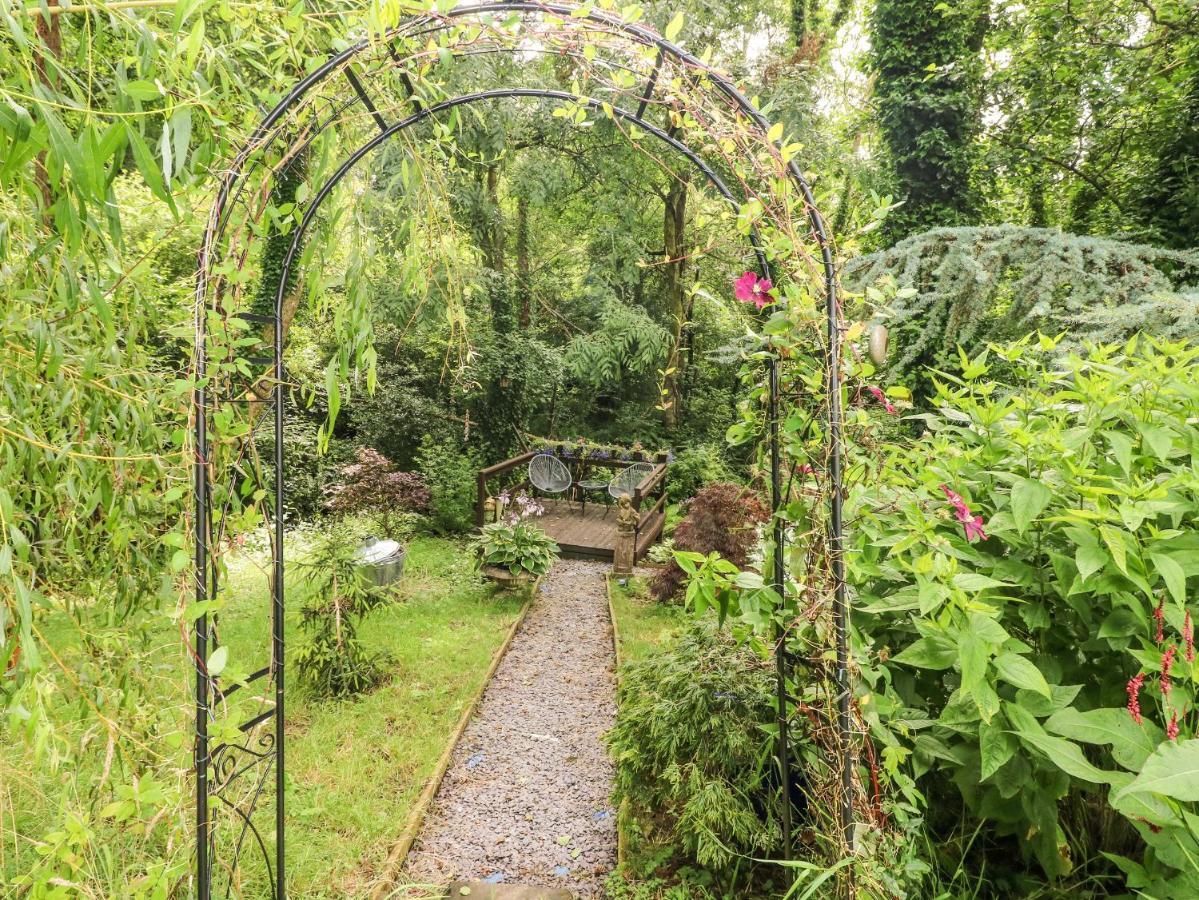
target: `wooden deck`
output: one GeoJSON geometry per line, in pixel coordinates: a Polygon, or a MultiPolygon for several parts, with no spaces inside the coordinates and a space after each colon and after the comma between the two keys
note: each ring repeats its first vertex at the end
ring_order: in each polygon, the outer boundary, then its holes
{"type": "MultiPolygon", "coordinates": [[[[584,514],[578,503],[559,500],[541,500],[547,512],[533,521],[558,543],[564,557],[613,560],[617,531],[616,527],[617,511],[615,507],[600,503],[588,503],[584,514]]],[[[635,558],[639,561],[661,534],[664,523],[665,513],[655,507],[653,514],[644,517],[639,529],[635,558]]]]}

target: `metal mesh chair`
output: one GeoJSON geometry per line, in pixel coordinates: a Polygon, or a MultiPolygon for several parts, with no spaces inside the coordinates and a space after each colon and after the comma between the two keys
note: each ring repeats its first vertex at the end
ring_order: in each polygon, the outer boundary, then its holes
{"type": "Polygon", "coordinates": [[[534,488],[547,494],[560,494],[566,491],[571,487],[572,479],[570,472],[562,462],[554,456],[549,454],[539,454],[530,461],[528,467],[529,480],[534,488]]]}
{"type": "Polygon", "coordinates": [[[613,498],[618,500],[622,494],[634,495],[636,488],[645,477],[654,471],[654,465],[642,462],[633,464],[617,473],[608,484],[608,492],[613,498]]]}

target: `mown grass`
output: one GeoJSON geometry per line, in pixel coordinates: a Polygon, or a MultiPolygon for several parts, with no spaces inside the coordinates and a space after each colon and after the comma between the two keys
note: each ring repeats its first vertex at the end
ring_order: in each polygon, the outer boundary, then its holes
{"type": "Polygon", "coordinates": [[[674,636],[686,623],[686,612],[677,606],[656,601],[648,594],[647,581],[644,577],[632,577],[622,586],[621,579],[610,577],[610,586],[614,624],[620,643],[621,662],[633,662],[646,658],[670,644],[674,636]]]}
{"type": "MultiPolygon", "coordinates": [[[[405,574],[393,603],[370,614],[359,633],[370,649],[390,655],[392,679],[375,691],[354,700],[328,703],[303,696],[292,669],[287,671],[287,787],[289,895],[306,898],[365,897],[377,881],[379,871],[467,703],[478,690],[490,660],[521,608],[521,598],[496,593],[472,570],[468,554],[458,542],[422,536],[411,543],[405,574]]],[[[78,765],[69,771],[35,768],[23,742],[0,743],[0,771],[18,775],[0,788],[8,841],[0,857],[0,872],[6,880],[40,863],[35,844],[61,821],[61,798],[98,779],[105,766],[105,741],[92,740],[78,765]]],[[[221,623],[223,642],[230,647],[230,665],[249,672],[269,659],[269,607],[266,576],[260,560],[248,555],[232,560],[229,573],[230,598],[221,623]]],[[[148,681],[159,693],[140,700],[143,709],[157,707],[187,723],[190,681],[175,624],[163,616],[142,669],[160,676],[148,681]]],[[[289,566],[286,636],[291,648],[299,638],[298,615],[307,587],[301,569],[289,566]]],[[[247,853],[243,896],[260,896],[260,865],[247,853]]],[[[70,645],[74,629],[49,620],[45,626],[64,642],[58,649],[66,661],[79,649],[70,645]]],[[[124,831],[108,827],[98,841],[119,858],[124,831]]],[[[256,815],[268,844],[273,842],[273,804],[266,804],[256,815]]],[[[169,814],[190,822],[190,797],[185,793],[169,814]]],[[[177,740],[178,771],[187,773],[191,745],[177,740]]],[[[172,854],[180,864],[190,849],[176,846],[172,854]]],[[[128,831],[131,846],[141,838],[128,831]]]]}

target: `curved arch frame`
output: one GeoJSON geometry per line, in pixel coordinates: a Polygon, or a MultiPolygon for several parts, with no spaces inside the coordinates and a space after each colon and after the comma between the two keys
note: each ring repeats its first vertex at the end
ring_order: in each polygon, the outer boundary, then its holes
{"type": "MultiPolygon", "coordinates": [[[[196,602],[215,597],[216,581],[211,542],[212,521],[206,376],[206,301],[213,264],[211,250],[227,225],[229,202],[237,194],[251,151],[270,139],[272,129],[312,88],[337,71],[345,71],[359,98],[379,124],[379,132],[347,156],[309,201],[286,254],[274,298],[271,402],[274,408],[275,449],[274,536],[272,547],[272,632],[270,665],[250,678],[267,676],[274,687],[274,708],[243,725],[243,732],[269,719],[274,725],[273,757],[276,803],[276,841],[273,867],[263,845],[273,898],[285,898],[284,741],[284,589],[283,526],[284,471],[281,437],[284,417],[283,300],[305,235],[330,193],[368,154],[408,128],[455,107],[510,97],[573,102],[599,112],[604,104],[569,92],[537,88],[501,88],[452,97],[417,111],[387,126],[346,65],[374,44],[364,40],[339,53],[298,82],[258,126],[222,182],[200,253],[197,292],[195,423],[195,540],[196,602]]],[[[841,786],[840,824],[844,843],[852,849],[854,753],[852,747],[848,647],[849,614],[844,575],[842,528],[842,416],[840,384],[841,322],[831,241],[806,180],[793,158],[786,163],[786,177],[799,191],[821,257],[826,322],[825,379],[827,390],[827,480],[829,487],[826,551],[832,580],[841,786]]],[[[424,15],[406,21],[383,38],[387,42],[399,35],[446,28],[446,21],[494,12],[568,16],[598,30],[614,30],[700,73],[751,121],[756,131],[765,138],[770,122],[727,78],[651,30],[600,11],[566,4],[516,0],[460,6],[439,17],[424,15]]],[[[235,743],[210,748],[207,730],[213,698],[221,700],[238,686],[220,690],[205,665],[211,632],[207,614],[195,622],[196,652],[197,897],[210,900],[213,871],[209,768],[215,755],[241,750],[235,743]]],[[[786,584],[780,432],[780,379],[778,355],[770,354],[767,364],[768,413],[773,523],[772,583],[781,598],[786,584]]],[[[791,783],[787,725],[788,665],[784,627],[779,626],[775,651],[778,714],[776,752],[782,787],[781,821],[787,858],[791,849],[791,783]]],[[[612,104],[603,111],[650,134],[692,164],[725,201],[737,207],[737,198],[713,168],[674,134],[643,119],[644,103],[636,113],[612,104]]],[[[239,848],[248,827],[261,847],[262,841],[252,822],[253,810],[266,781],[264,772],[246,812],[219,796],[245,822],[239,848]]],[[[755,227],[748,235],[762,275],[769,277],[770,265],[755,227]]],[[[653,91],[656,68],[645,95],[653,91]]]]}

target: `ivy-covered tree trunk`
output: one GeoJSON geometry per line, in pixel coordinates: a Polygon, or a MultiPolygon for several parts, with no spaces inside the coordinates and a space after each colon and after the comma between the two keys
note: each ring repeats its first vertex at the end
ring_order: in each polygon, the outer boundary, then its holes
{"type": "Polygon", "coordinates": [[[1157,164],[1151,174],[1140,207],[1141,217],[1157,231],[1165,245],[1179,249],[1199,246],[1199,63],[1194,63],[1185,92],[1185,97],[1173,136],[1160,148],[1157,164]]]}
{"type": "Polygon", "coordinates": [[[890,215],[884,227],[884,237],[891,243],[911,234],[939,226],[973,224],[977,219],[981,200],[972,180],[977,151],[975,140],[980,124],[980,51],[988,23],[988,6],[980,0],[973,0],[953,5],[928,3],[923,0],[878,0],[872,18],[872,67],[877,76],[876,91],[881,132],[888,155],[897,198],[904,204],[890,215]]]}
{"type": "Polygon", "coordinates": [[[681,351],[689,323],[686,292],[684,281],[687,262],[686,234],[687,180],[681,177],[671,179],[664,201],[664,220],[663,233],[666,262],[664,266],[666,303],[671,319],[673,329],[671,350],[663,382],[663,422],[668,429],[674,429],[679,423],[680,413],[683,358],[681,351]]]}
{"type": "Polygon", "coordinates": [[[516,288],[519,306],[519,325],[523,331],[531,325],[531,304],[532,300],[531,281],[531,267],[528,228],[528,197],[523,194],[518,198],[516,224],[516,253],[517,279],[516,288]]]}
{"type": "Polygon", "coordinates": [[[486,217],[482,239],[482,245],[487,266],[498,273],[505,272],[505,231],[502,210],[499,197],[499,181],[500,175],[498,165],[491,165],[486,168],[484,175],[484,194],[486,201],[486,217]]]}
{"type": "Polygon", "coordinates": [[[852,0],[838,0],[830,5],[829,0],[791,0],[790,13],[790,24],[791,36],[802,58],[806,56],[814,61],[819,57],[829,38],[833,36],[848,17],[852,7],[852,0]]]}

